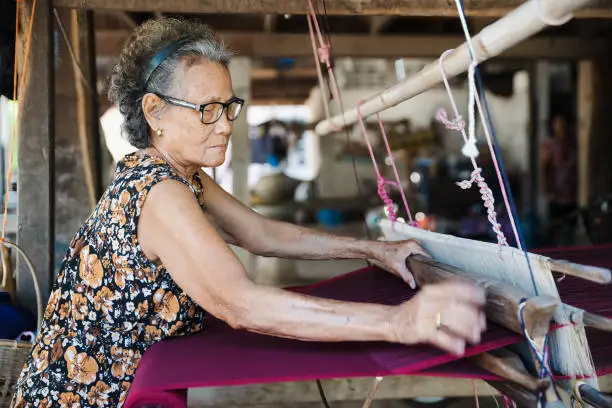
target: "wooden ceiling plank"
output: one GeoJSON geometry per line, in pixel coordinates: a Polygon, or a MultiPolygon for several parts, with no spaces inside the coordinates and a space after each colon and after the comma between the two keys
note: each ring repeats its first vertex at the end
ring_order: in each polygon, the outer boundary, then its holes
{"type": "MultiPolygon", "coordinates": [[[[401,36],[333,35],[332,40],[332,49],[335,57],[372,58],[437,58],[447,49],[456,47],[464,41],[463,37],[455,35],[444,36],[440,35],[401,36]]],[[[266,34],[246,32],[219,32],[226,43],[236,54],[258,58],[293,57],[312,57],[312,47],[307,34],[266,34]]],[[[533,37],[504,52],[500,57],[523,59],[572,59],[591,58],[606,54],[610,46],[610,41],[594,38],[586,41],[577,37],[533,37]]],[[[118,55],[129,33],[127,30],[99,30],[96,35],[96,45],[99,57],[107,58],[118,55]]]]}
{"type": "MultiPolygon", "coordinates": [[[[165,12],[184,13],[231,13],[254,14],[307,14],[307,2],[299,0],[289,0],[285,1],[271,0],[183,0],[179,2],[171,0],[53,0],[53,6],[58,7],[101,9],[109,9],[129,11],[165,12]]],[[[388,15],[405,16],[444,16],[457,17],[457,11],[455,5],[447,0],[327,0],[326,7],[329,15],[371,15],[384,16],[388,15]]],[[[464,6],[469,16],[497,17],[502,16],[522,5],[525,0],[464,0],[464,6]]],[[[599,0],[592,6],[575,14],[577,18],[612,18],[612,0],[599,0]]]]}

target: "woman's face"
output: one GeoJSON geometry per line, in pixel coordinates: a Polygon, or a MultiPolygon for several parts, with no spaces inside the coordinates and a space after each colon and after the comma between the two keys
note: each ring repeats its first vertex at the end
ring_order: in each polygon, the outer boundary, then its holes
{"type": "MultiPolygon", "coordinates": [[[[227,109],[218,121],[212,124],[202,124],[201,115],[198,111],[166,103],[160,118],[159,125],[163,131],[163,135],[157,141],[174,159],[184,166],[209,167],[215,167],[223,164],[229,141],[233,128],[232,122],[227,119],[227,109]]],[[[184,68],[180,76],[176,78],[175,86],[166,95],[197,104],[203,104],[211,102],[226,102],[234,96],[230,76],[228,70],[220,64],[201,59],[184,68]]]]}

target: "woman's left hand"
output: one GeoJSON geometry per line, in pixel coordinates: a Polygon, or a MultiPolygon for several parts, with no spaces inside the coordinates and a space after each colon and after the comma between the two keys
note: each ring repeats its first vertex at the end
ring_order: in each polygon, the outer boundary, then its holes
{"type": "Polygon", "coordinates": [[[410,239],[411,240],[393,241],[388,241],[380,242],[381,244],[377,249],[377,255],[375,259],[383,268],[399,276],[414,289],[416,288],[416,283],[412,274],[406,265],[406,257],[413,255],[422,255],[427,257],[431,257],[425,250],[416,240],[410,239]]]}

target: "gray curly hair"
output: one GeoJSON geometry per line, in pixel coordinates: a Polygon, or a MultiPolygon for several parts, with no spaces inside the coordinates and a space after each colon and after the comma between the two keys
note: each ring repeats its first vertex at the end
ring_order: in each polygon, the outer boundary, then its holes
{"type": "Polygon", "coordinates": [[[124,118],[123,129],[130,143],[137,148],[145,148],[150,146],[149,126],[144,115],[141,102],[144,95],[149,92],[168,93],[174,82],[175,73],[180,72],[180,64],[191,65],[202,58],[219,63],[227,68],[232,55],[220,39],[209,26],[196,21],[165,17],[146,22],[137,28],[130,36],[111,74],[108,95],[110,102],[116,105],[124,118]],[[151,60],[164,48],[176,42],[181,44],[161,64],[151,72],[146,82],[145,77],[150,69],[151,60]]]}

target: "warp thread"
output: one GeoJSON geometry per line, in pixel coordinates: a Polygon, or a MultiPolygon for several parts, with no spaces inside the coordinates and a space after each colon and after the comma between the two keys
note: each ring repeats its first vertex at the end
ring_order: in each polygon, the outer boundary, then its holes
{"type": "Polygon", "coordinates": [[[498,243],[500,245],[508,246],[508,243],[501,229],[501,225],[497,220],[497,215],[494,204],[494,197],[492,191],[487,184],[485,180],[481,175],[482,169],[479,167],[472,172],[470,180],[466,180],[456,183],[461,189],[470,189],[474,182],[478,185],[485,208],[487,209],[488,219],[492,226],[492,228],[497,237],[498,243]]]}
{"type": "MultiPolygon", "coordinates": [[[[549,377],[551,380],[553,389],[558,399],[562,400],[554,381],[552,371],[549,364],[549,336],[545,336],[543,347],[540,349],[535,341],[531,337],[527,330],[523,314],[527,299],[522,299],[519,304],[518,309],[518,314],[521,327],[524,336],[527,340],[529,347],[541,367],[538,374],[538,378],[542,378],[549,377]]],[[[544,393],[540,393],[540,399],[543,407],[546,405],[546,397],[544,393]]]]}

